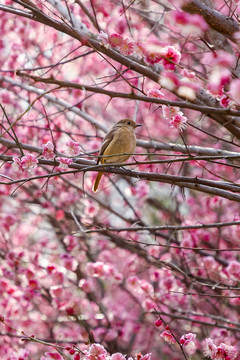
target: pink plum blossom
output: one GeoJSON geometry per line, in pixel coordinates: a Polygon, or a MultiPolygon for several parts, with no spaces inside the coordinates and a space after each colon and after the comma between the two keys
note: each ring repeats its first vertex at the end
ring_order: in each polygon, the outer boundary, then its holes
{"type": "Polygon", "coordinates": [[[69,158],[62,157],[58,157],[55,159],[59,162],[58,167],[58,169],[62,171],[67,169],[69,166],[70,165],[73,163],[73,160],[69,158]]]}
{"type": "Polygon", "coordinates": [[[123,37],[121,35],[117,34],[111,34],[109,37],[109,44],[112,46],[110,47],[116,48],[120,48],[118,47],[122,44],[123,40],[123,37]]]}
{"type": "Polygon", "coordinates": [[[203,32],[207,31],[208,27],[208,26],[203,17],[197,14],[191,14],[184,12],[179,11],[175,11],[173,14],[173,18],[176,23],[177,24],[181,26],[182,32],[185,36],[190,36],[188,35],[195,36],[201,36],[203,32]]]}
{"type": "Polygon", "coordinates": [[[185,68],[183,69],[182,69],[180,73],[181,73],[182,76],[186,78],[191,80],[195,80],[197,79],[196,74],[194,71],[191,71],[185,68]]]}
{"type": "Polygon", "coordinates": [[[161,62],[159,61],[163,58],[162,57],[160,52],[149,51],[146,51],[145,58],[146,62],[150,64],[150,65],[154,65],[156,63],[161,62]]]}
{"type": "Polygon", "coordinates": [[[139,281],[138,277],[134,275],[135,276],[132,276],[128,277],[127,282],[130,286],[134,286],[133,287],[137,285],[139,281]]]}
{"type": "Polygon", "coordinates": [[[15,350],[11,357],[11,360],[21,360],[28,359],[29,351],[24,349],[21,349],[17,351],[15,353],[15,350]]]}
{"type": "Polygon", "coordinates": [[[204,55],[204,60],[203,58],[204,63],[213,65],[214,67],[217,66],[223,68],[229,68],[233,67],[235,63],[235,59],[234,55],[222,50],[221,50],[217,52],[209,52],[204,55]]]}
{"type": "Polygon", "coordinates": [[[67,235],[64,239],[63,241],[66,246],[67,246],[67,250],[70,252],[77,247],[78,243],[78,239],[75,237],[71,235],[67,235]]]}
{"type": "Polygon", "coordinates": [[[128,39],[126,38],[125,37],[119,45],[119,50],[123,55],[128,56],[133,54],[135,47],[134,43],[128,39]]]}
{"type": "Polygon", "coordinates": [[[195,342],[196,334],[190,333],[183,335],[180,339],[180,344],[185,347],[185,351],[186,350],[188,354],[193,355],[195,353],[196,347],[195,342]]]}
{"type": "Polygon", "coordinates": [[[163,105],[162,108],[163,115],[165,118],[170,120],[170,127],[173,128],[174,128],[181,132],[187,127],[187,123],[188,119],[184,116],[181,110],[177,107],[175,107],[163,105]]]}
{"type": "Polygon", "coordinates": [[[160,98],[160,99],[165,97],[165,95],[160,90],[156,89],[151,89],[147,91],[147,96],[150,97],[156,98],[160,98]]]}
{"type": "Polygon", "coordinates": [[[222,95],[220,98],[220,104],[225,108],[229,107],[231,103],[231,102],[230,98],[226,95],[222,95]]]}
{"type": "Polygon", "coordinates": [[[140,288],[144,291],[145,294],[149,296],[153,296],[154,294],[154,290],[151,284],[148,282],[144,280],[140,280],[139,283],[140,288]]]}
{"type": "Polygon", "coordinates": [[[234,346],[227,345],[223,343],[222,343],[217,347],[215,357],[216,360],[226,360],[227,358],[231,360],[233,360],[237,358],[238,352],[237,348],[234,346]]]}
{"type": "Polygon", "coordinates": [[[91,345],[88,351],[85,352],[85,356],[86,360],[105,360],[107,357],[107,352],[101,344],[99,344],[95,343],[91,345]]]}
{"type": "Polygon", "coordinates": [[[38,162],[38,160],[34,155],[30,154],[27,154],[21,158],[15,157],[13,157],[13,166],[15,171],[26,171],[30,172],[37,166],[38,162]]]}
{"type": "Polygon", "coordinates": [[[111,355],[112,356],[107,357],[107,360],[126,360],[126,355],[124,355],[120,353],[115,353],[111,355]]]}
{"type": "Polygon", "coordinates": [[[220,67],[216,67],[212,72],[209,77],[209,80],[208,89],[214,93],[221,93],[223,86],[229,83],[231,79],[231,73],[229,69],[220,67]]]}
{"type": "Polygon", "coordinates": [[[23,169],[30,172],[37,166],[38,162],[37,158],[33,155],[31,154],[27,154],[21,158],[21,165],[23,169]]]}
{"type": "Polygon", "coordinates": [[[173,336],[169,330],[164,330],[160,335],[162,338],[163,336],[164,341],[168,342],[170,344],[174,344],[176,341],[173,336]]]}
{"type": "Polygon", "coordinates": [[[160,85],[164,88],[170,91],[172,91],[176,89],[179,85],[179,80],[177,76],[174,72],[170,71],[162,71],[159,81],[160,85]]]}
{"type": "Polygon", "coordinates": [[[65,215],[64,211],[61,209],[60,209],[56,211],[56,220],[59,221],[63,219],[64,219],[65,215]]]}
{"type": "Polygon", "coordinates": [[[49,159],[53,159],[55,155],[54,152],[54,144],[53,146],[52,142],[48,141],[47,143],[42,145],[42,154],[44,158],[49,159]]]}
{"type": "Polygon", "coordinates": [[[85,279],[81,279],[79,283],[79,287],[85,292],[88,293],[92,291],[93,289],[91,284],[89,280],[85,279]]]}
{"type": "Polygon", "coordinates": [[[61,256],[61,257],[64,267],[69,270],[74,271],[76,270],[77,266],[77,262],[75,258],[69,254],[66,253],[61,256]]]}
{"type": "Polygon", "coordinates": [[[170,119],[174,117],[175,116],[180,113],[180,111],[179,107],[168,106],[166,105],[162,105],[162,111],[163,115],[166,119],[170,119]]]}
{"type": "Polygon", "coordinates": [[[16,156],[13,157],[13,162],[12,166],[14,170],[14,171],[18,172],[23,171],[22,163],[20,158],[16,156]]]}
{"type": "Polygon", "coordinates": [[[122,280],[122,276],[113,265],[104,263],[99,261],[100,262],[92,263],[88,263],[86,267],[86,270],[89,276],[107,278],[112,278],[116,280],[116,281],[120,281],[122,280]]]}
{"type": "Polygon", "coordinates": [[[66,143],[66,147],[64,151],[66,154],[67,155],[72,156],[76,156],[78,155],[80,151],[80,147],[79,143],[74,141],[71,139],[66,143]]]}
{"type": "Polygon", "coordinates": [[[153,353],[148,353],[144,355],[143,355],[140,353],[135,356],[135,360],[151,360],[152,354],[153,353]]]}
{"type": "Polygon", "coordinates": [[[214,359],[214,357],[216,353],[217,346],[216,346],[211,338],[206,338],[205,341],[205,345],[203,351],[204,356],[207,357],[211,357],[209,358],[214,359]]]}
{"type": "Polygon", "coordinates": [[[145,47],[143,43],[139,41],[136,41],[134,44],[134,56],[140,59],[141,59],[146,55],[146,51],[145,47]]]}
{"type": "Polygon", "coordinates": [[[213,340],[210,338],[206,338],[205,341],[204,354],[206,357],[210,357],[211,360],[234,360],[237,358],[238,352],[237,348],[234,346],[227,345],[223,343],[222,343],[218,346],[214,344],[213,340]]]}
{"type": "Polygon", "coordinates": [[[177,115],[173,117],[170,121],[170,127],[173,128],[174,128],[181,132],[187,127],[187,123],[188,119],[184,116],[181,114],[177,114],[177,115]]]}
{"type": "Polygon", "coordinates": [[[163,65],[165,70],[174,70],[175,66],[180,62],[181,57],[181,53],[173,46],[166,46],[165,48],[161,49],[160,53],[163,58],[161,61],[161,62],[163,65]]]}
{"type": "Polygon", "coordinates": [[[237,260],[234,260],[230,261],[228,266],[226,267],[225,271],[229,276],[234,278],[239,281],[240,279],[240,262],[236,261],[237,260]]]}
{"type": "Polygon", "coordinates": [[[196,336],[197,335],[192,333],[188,333],[184,335],[180,338],[180,340],[181,344],[186,346],[187,345],[191,342],[195,340],[196,336]]]}

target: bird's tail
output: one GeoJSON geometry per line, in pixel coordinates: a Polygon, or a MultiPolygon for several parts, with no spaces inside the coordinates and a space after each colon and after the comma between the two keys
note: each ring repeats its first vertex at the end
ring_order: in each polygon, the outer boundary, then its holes
{"type": "Polygon", "coordinates": [[[94,183],[93,188],[92,187],[93,192],[96,192],[98,188],[99,184],[100,181],[103,174],[102,172],[98,172],[97,176],[94,183]]]}

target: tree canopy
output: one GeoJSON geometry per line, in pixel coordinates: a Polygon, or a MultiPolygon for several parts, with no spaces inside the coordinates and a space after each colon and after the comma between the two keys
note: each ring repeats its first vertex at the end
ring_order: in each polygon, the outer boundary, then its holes
{"type": "Polygon", "coordinates": [[[240,195],[239,169],[240,125],[240,33],[239,28],[240,2],[235,0],[120,0],[6,0],[0,2],[0,165],[0,358],[4,360],[80,360],[195,360],[207,358],[214,360],[238,360],[240,355],[239,283],[240,279],[239,243],[240,225],[239,209],[240,195]],[[97,164],[98,153],[105,135],[118,120],[131,118],[142,127],[136,128],[137,146],[127,163],[97,164]],[[91,190],[98,171],[104,173],[97,193],[91,190]]]}

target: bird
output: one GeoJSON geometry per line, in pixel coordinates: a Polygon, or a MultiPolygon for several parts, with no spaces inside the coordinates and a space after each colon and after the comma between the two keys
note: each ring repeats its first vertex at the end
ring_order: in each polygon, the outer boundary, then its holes
{"type": "MultiPolygon", "coordinates": [[[[122,163],[126,161],[131,155],[135,151],[136,143],[135,129],[142,125],[137,123],[133,120],[127,118],[118,121],[110,130],[106,135],[104,139],[100,150],[98,159],[97,164],[102,163],[100,164],[122,163]],[[109,155],[105,158],[104,155],[109,155]],[[112,154],[114,156],[108,156],[112,154]]],[[[103,174],[102,172],[98,172],[92,188],[93,192],[96,192],[103,174]]]]}

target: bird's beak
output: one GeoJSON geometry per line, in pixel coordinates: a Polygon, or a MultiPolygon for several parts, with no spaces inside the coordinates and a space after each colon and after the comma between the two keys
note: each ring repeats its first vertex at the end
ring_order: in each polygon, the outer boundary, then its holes
{"type": "Polygon", "coordinates": [[[139,127],[143,125],[139,124],[136,124],[135,128],[136,127],[139,127]]]}

